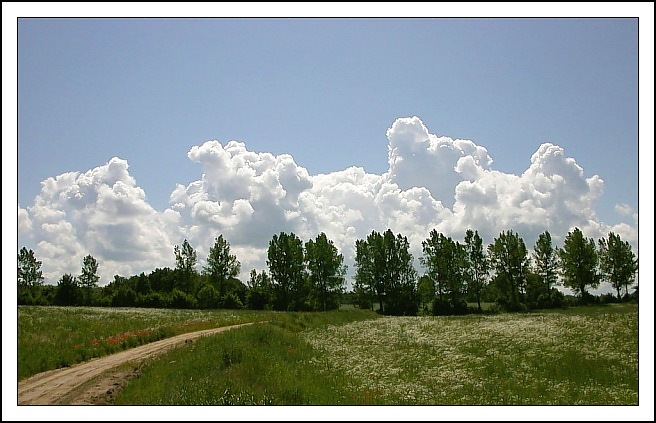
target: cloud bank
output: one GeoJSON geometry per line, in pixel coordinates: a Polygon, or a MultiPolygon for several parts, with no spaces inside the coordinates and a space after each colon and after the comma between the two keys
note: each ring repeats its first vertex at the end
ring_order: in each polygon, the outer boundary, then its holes
{"type": "Polygon", "coordinates": [[[245,281],[251,269],[265,269],[266,250],[271,236],[282,231],[293,232],[305,241],[324,231],[341,251],[352,276],[355,252],[354,244],[373,230],[383,231],[389,228],[408,237],[415,259],[421,255],[421,243],[432,229],[462,241],[467,228],[478,230],[487,245],[502,231],[511,229],[519,233],[531,249],[540,233],[548,229],[556,246],[561,246],[568,231],[578,226],[587,237],[598,239],[613,231],[632,244],[637,253],[637,215],[625,204],[616,205],[632,221],[610,227],[596,217],[595,206],[603,192],[603,180],[597,175],[586,177],[582,168],[557,145],[544,142],[532,156],[529,167],[520,176],[492,169],[493,159],[485,148],[470,141],[431,134],[418,117],[398,118],[387,131],[389,169],[381,175],[368,173],[358,166],[327,174],[311,175],[288,154],[276,155],[249,151],[244,143],[231,140],[224,145],[214,140],[191,148],[187,159],[199,164],[202,174],[198,180],[176,186],[170,196],[170,207],[160,213],[147,203],[145,193],[129,173],[127,161],[117,158],[84,173],[72,172],[46,179],[32,205],[18,209],[19,244],[34,249],[48,283],[56,283],[63,273],[79,274],[84,255],[91,254],[98,260],[101,286],[111,281],[114,275],[128,276],[175,264],[173,248],[186,238],[195,249],[202,265],[216,236],[222,233],[243,265],[241,278],[245,281]]]}

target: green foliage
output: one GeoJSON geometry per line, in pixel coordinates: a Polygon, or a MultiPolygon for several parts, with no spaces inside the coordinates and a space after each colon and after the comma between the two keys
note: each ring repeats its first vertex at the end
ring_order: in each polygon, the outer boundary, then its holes
{"type": "Polygon", "coordinates": [[[549,292],[553,286],[557,285],[558,265],[558,251],[553,247],[550,233],[546,230],[544,233],[540,234],[534,248],[534,252],[533,256],[534,260],[534,271],[540,278],[541,283],[545,286],[544,292],[549,292]]]}
{"type": "Polygon", "coordinates": [[[527,249],[522,238],[516,233],[512,231],[501,232],[501,233],[488,248],[490,261],[492,267],[495,271],[494,283],[497,288],[500,295],[498,300],[501,305],[508,310],[518,311],[524,308],[523,303],[527,277],[529,269],[529,262],[527,249]]]}
{"type": "MultiPolygon", "coordinates": [[[[551,236],[547,230],[539,236],[534,248],[532,268],[523,240],[513,231],[503,232],[485,250],[477,231],[467,230],[463,245],[433,230],[422,244],[424,255],[419,259],[427,272],[418,281],[407,239],[388,230],[383,234],[373,231],[367,238],[356,241],[356,271],[353,291],[349,293],[349,303],[362,309],[378,310],[382,314],[402,315],[427,314],[456,314],[473,311],[462,306],[466,302],[476,303],[479,312],[483,311],[481,302],[497,302],[506,312],[611,301],[591,296],[586,287],[597,287],[602,278],[611,283],[622,301],[638,302],[638,290],[628,293],[635,282],[638,261],[629,244],[611,232],[608,239],[600,240],[597,254],[592,239],[586,240],[577,228],[566,240],[566,248],[559,249],[551,245],[551,236]],[[567,285],[580,295],[577,301],[567,298],[552,288],[557,282],[558,271],[567,285]]],[[[82,274],[76,278],[70,276],[56,286],[44,286],[39,261],[24,246],[19,252],[18,303],[33,305],[81,305],[131,307],[237,308],[313,311],[339,308],[345,286],[343,256],[323,232],[303,245],[297,235],[282,233],[273,236],[267,254],[270,273],[252,271],[248,287],[236,277],[240,267],[239,261],[230,252],[229,244],[220,234],[210,249],[208,264],[200,275],[196,271],[196,253],[185,238],[181,246],[175,245],[176,268],[157,268],[151,272],[127,277],[116,275],[107,286],[98,287],[97,262],[90,254],[83,259],[82,274]]]]}
{"type": "Polygon", "coordinates": [[[465,252],[464,259],[464,273],[467,293],[476,299],[478,310],[482,310],[481,304],[483,291],[488,282],[490,265],[483,246],[482,238],[479,236],[478,231],[473,232],[471,229],[467,229],[464,241],[464,248],[465,252]]]}
{"type": "Polygon", "coordinates": [[[263,310],[272,305],[275,297],[274,288],[271,279],[265,270],[259,273],[253,268],[250,273],[249,286],[246,302],[247,308],[255,310],[263,310]]]}
{"type": "Polygon", "coordinates": [[[241,268],[240,263],[235,255],[230,254],[230,245],[223,237],[223,235],[219,235],[215,240],[214,244],[210,249],[207,260],[207,264],[204,269],[204,273],[208,275],[213,286],[217,289],[220,298],[227,292],[224,285],[229,278],[234,278],[238,276],[241,268]]]}
{"type": "Polygon", "coordinates": [[[314,240],[307,241],[305,245],[305,260],[311,285],[312,292],[318,303],[318,308],[312,308],[324,311],[339,307],[338,297],[344,291],[346,267],[343,263],[344,259],[343,256],[334,245],[333,241],[328,239],[325,233],[321,232],[314,240]]]}
{"type": "Polygon", "coordinates": [[[197,307],[198,303],[195,297],[192,295],[182,291],[176,288],[174,288],[171,294],[171,298],[170,303],[173,308],[182,309],[192,309],[197,307]]]}
{"type": "Polygon", "coordinates": [[[121,286],[113,297],[112,300],[112,306],[117,307],[132,307],[136,306],[137,302],[137,293],[129,286],[121,286]]]}
{"type": "Polygon", "coordinates": [[[274,283],[276,298],[274,306],[276,310],[300,310],[309,293],[309,290],[306,284],[303,247],[302,241],[293,233],[289,234],[282,232],[278,235],[274,235],[269,244],[267,255],[267,263],[271,277],[274,283]]]}
{"type": "Polygon", "coordinates": [[[209,284],[205,284],[198,292],[197,297],[198,306],[203,309],[219,308],[220,303],[221,299],[219,292],[213,285],[209,284]]]}
{"type": "Polygon", "coordinates": [[[55,299],[57,305],[65,306],[78,304],[81,294],[76,278],[69,274],[64,274],[60,280],[57,287],[57,293],[55,299]]]}
{"type": "Polygon", "coordinates": [[[628,295],[629,288],[634,284],[636,274],[638,270],[638,260],[633,252],[629,243],[621,240],[620,236],[610,232],[608,238],[603,238],[598,242],[599,248],[599,255],[600,269],[602,273],[602,277],[614,287],[617,291],[617,298],[621,299],[620,288],[625,287],[625,295],[628,295]]]}
{"type": "Polygon", "coordinates": [[[434,283],[432,279],[428,275],[424,275],[419,278],[418,283],[417,290],[419,299],[423,314],[427,314],[432,306],[434,299],[436,295],[434,283]]]}
{"type": "Polygon", "coordinates": [[[380,306],[380,312],[384,314],[401,315],[413,315],[417,313],[419,300],[417,295],[416,284],[417,275],[412,263],[413,259],[412,255],[409,251],[409,244],[407,238],[399,234],[395,236],[389,228],[384,234],[374,231],[365,240],[356,240],[356,261],[355,290],[362,303],[371,298],[376,299],[380,306]]]}
{"type": "Polygon", "coordinates": [[[43,274],[40,269],[42,262],[37,260],[32,250],[27,250],[27,247],[22,247],[18,254],[17,278],[18,284],[18,304],[34,304],[39,302],[40,293],[44,280],[43,274]]]}
{"type": "Polygon", "coordinates": [[[166,308],[170,307],[170,298],[167,294],[160,292],[151,292],[146,295],[141,297],[141,301],[140,302],[141,306],[149,308],[166,308]]]}
{"type": "Polygon", "coordinates": [[[439,310],[439,314],[443,314],[441,310],[458,310],[465,301],[465,283],[467,279],[466,270],[466,251],[463,246],[433,229],[430,233],[428,238],[422,242],[423,252],[420,262],[426,270],[426,275],[433,281],[436,293],[436,298],[432,309],[439,310]]]}
{"type": "Polygon", "coordinates": [[[79,286],[85,289],[95,288],[100,278],[97,274],[98,268],[98,262],[93,256],[89,254],[83,258],[83,262],[81,274],[78,279],[79,283],[79,286]]]}
{"type": "Polygon", "coordinates": [[[92,305],[92,297],[93,289],[97,287],[97,284],[100,278],[97,273],[98,271],[98,261],[90,254],[83,258],[81,274],[77,279],[78,281],[78,285],[81,289],[81,292],[83,296],[83,301],[84,305],[92,305]]]}
{"type": "Polygon", "coordinates": [[[585,287],[597,288],[600,282],[600,276],[597,271],[599,262],[594,240],[592,238],[586,239],[579,228],[575,228],[574,231],[569,232],[565,239],[563,248],[558,250],[561,266],[560,268],[564,286],[570,288],[579,295],[583,303],[589,302],[588,295],[585,287]]]}
{"type": "Polygon", "coordinates": [[[432,307],[432,314],[435,316],[460,315],[468,314],[469,308],[467,302],[462,298],[458,299],[454,304],[453,300],[445,298],[441,299],[438,297],[433,300],[432,307]]]}
{"type": "Polygon", "coordinates": [[[197,253],[185,238],[182,245],[183,246],[175,245],[174,250],[176,265],[176,271],[179,275],[179,279],[176,287],[185,293],[195,293],[196,272],[195,267],[197,263],[197,253]]]}
{"type": "Polygon", "coordinates": [[[240,309],[244,308],[242,301],[235,291],[230,291],[224,296],[223,301],[223,307],[227,309],[240,309]]]}

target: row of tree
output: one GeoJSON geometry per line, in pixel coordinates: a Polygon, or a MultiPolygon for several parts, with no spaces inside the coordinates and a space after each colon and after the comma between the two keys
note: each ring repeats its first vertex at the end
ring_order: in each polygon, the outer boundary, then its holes
{"type": "MultiPolygon", "coordinates": [[[[622,287],[626,296],[634,283],[639,263],[629,244],[612,232],[597,243],[576,228],[565,237],[563,248],[554,247],[548,230],[540,235],[530,256],[523,239],[513,231],[504,231],[486,248],[477,231],[467,230],[462,243],[433,230],[422,243],[422,256],[418,259],[426,272],[419,278],[407,238],[388,229],[383,234],[373,230],[367,237],[356,241],[355,274],[354,288],[350,296],[357,305],[373,309],[376,304],[381,314],[414,315],[419,312],[437,314],[459,314],[471,311],[467,302],[476,303],[475,310],[480,311],[482,301],[493,301],[507,310],[563,306],[564,295],[554,286],[561,284],[573,290],[584,304],[591,299],[588,289],[597,287],[604,280],[612,285],[620,300],[622,287]]],[[[304,243],[293,233],[281,232],[270,239],[267,255],[268,272],[251,270],[247,285],[238,280],[241,264],[221,234],[209,251],[205,266],[198,272],[197,253],[187,240],[174,247],[176,269],[165,268],[127,278],[119,276],[102,288],[98,287],[98,262],[90,255],[84,257],[80,276],[64,274],[56,287],[44,286],[41,265],[32,252],[24,247],[18,253],[18,304],[92,305],[191,308],[238,308],[315,311],[337,308],[345,290],[346,267],[342,255],[324,232],[304,243]]]]}
{"type": "Polygon", "coordinates": [[[422,305],[424,311],[435,315],[469,313],[468,301],[477,303],[476,311],[482,311],[481,300],[491,300],[507,310],[559,307],[564,304],[564,294],[554,286],[562,284],[578,295],[580,304],[593,301],[587,289],[598,287],[601,281],[608,281],[617,292],[617,299],[621,299],[621,287],[627,296],[629,288],[634,284],[638,261],[629,244],[612,232],[596,244],[592,238],[585,238],[580,229],[576,228],[566,236],[562,249],[553,246],[550,232],[546,231],[539,236],[531,256],[521,236],[512,231],[502,232],[486,249],[477,231],[467,230],[463,244],[433,229],[422,243],[423,256],[418,259],[426,271],[415,286],[416,273],[413,267],[407,239],[388,230],[383,234],[373,231],[367,238],[356,242],[355,301],[362,307],[373,307],[376,302],[383,313],[414,315],[422,305]]]}
{"type": "Polygon", "coordinates": [[[197,253],[186,239],[179,245],[174,246],[176,269],[159,268],[147,275],[143,273],[127,278],[115,274],[114,280],[102,288],[98,287],[97,262],[90,254],[84,258],[81,274],[76,277],[70,274],[63,275],[55,288],[43,285],[43,275],[40,269],[41,262],[36,259],[33,251],[23,247],[18,253],[18,304],[40,304],[161,307],[188,308],[239,308],[312,311],[338,308],[340,299],[346,285],[344,277],[347,268],[343,264],[343,257],[330,239],[323,233],[304,244],[296,235],[282,232],[270,240],[267,256],[268,272],[251,270],[248,286],[237,279],[241,269],[240,261],[230,251],[230,244],[219,234],[209,252],[205,265],[199,273],[197,267],[197,253]]]}

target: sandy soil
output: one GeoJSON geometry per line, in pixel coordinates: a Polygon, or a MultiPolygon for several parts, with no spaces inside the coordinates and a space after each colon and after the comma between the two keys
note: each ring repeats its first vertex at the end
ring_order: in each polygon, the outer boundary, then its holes
{"type": "Polygon", "coordinates": [[[251,324],[245,323],[184,334],[154,342],[107,356],[95,359],[69,367],[40,373],[18,383],[18,405],[50,405],[59,404],[82,405],[99,405],[110,404],[126,382],[139,375],[144,360],[153,357],[179,345],[192,342],[196,338],[213,334],[251,324]]]}

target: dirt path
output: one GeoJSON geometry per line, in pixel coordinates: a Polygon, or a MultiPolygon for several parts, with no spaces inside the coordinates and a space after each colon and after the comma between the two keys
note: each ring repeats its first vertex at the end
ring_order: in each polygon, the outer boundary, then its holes
{"type": "Polygon", "coordinates": [[[196,338],[221,332],[254,323],[245,323],[184,334],[154,342],[107,356],[95,359],[69,367],[40,373],[18,383],[18,405],[89,404],[111,404],[113,399],[125,383],[140,373],[142,361],[160,354],[178,345],[191,342],[196,338]],[[128,362],[133,365],[127,367],[128,362]]]}

